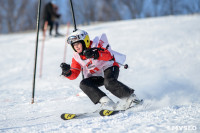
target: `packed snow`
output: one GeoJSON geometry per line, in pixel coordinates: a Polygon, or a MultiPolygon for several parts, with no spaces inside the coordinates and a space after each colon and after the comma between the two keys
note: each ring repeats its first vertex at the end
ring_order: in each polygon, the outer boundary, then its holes
{"type": "MultiPolygon", "coordinates": [[[[12,132],[16,133],[27,132],[39,133],[37,132],[76,132],[74,133],[109,132],[123,133],[126,132],[134,133],[161,132],[200,132],[200,101],[199,97],[200,93],[200,53],[200,15],[190,15],[186,16],[173,16],[112,22],[99,24],[88,26],[78,26],[78,28],[88,31],[91,39],[104,33],[106,33],[113,50],[126,54],[127,58],[126,62],[130,67],[126,70],[121,66],[119,80],[135,90],[137,96],[144,99],[144,105],[109,117],[102,117],[97,114],[90,115],[77,119],[67,121],[63,121],[60,117],[63,112],[74,113],[92,112],[100,108],[100,105],[95,105],[83,94],[79,88],[79,84],[82,79],[81,75],[75,80],[71,81],[60,75],[61,73],[60,64],[63,60],[65,44],[67,46],[66,63],[71,63],[73,52],[72,48],[66,44],[66,38],[62,37],[56,38],[47,36],[45,44],[43,63],[42,78],[39,77],[42,40],[42,33],[40,33],[38,54],[35,97],[35,103],[31,104],[34,57],[36,33],[34,32],[0,35],[0,132],[12,132]]],[[[104,87],[100,87],[116,102],[121,100],[111,95],[104,87]]],[[[61,33],[66,34],[68,26],[59,28],[61,33]]],[[[69,32],[73,32],[73,27],[71,27],[69,32]]]]}

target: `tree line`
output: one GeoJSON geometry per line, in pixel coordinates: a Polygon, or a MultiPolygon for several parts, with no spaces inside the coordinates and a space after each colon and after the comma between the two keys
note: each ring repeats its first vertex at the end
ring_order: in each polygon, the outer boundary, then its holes
{"type": "MultiPolygon", "coordinates": [[[[200,0],[99,0],[73,0],[76,18],[78,24],[90,24],[91,22],[102,21],[113,21],[118,20],[133,19],[151,17],[163,16],[168,15],[191,14],[200,12],[200,0]]],[[[21,31],[32,30],[36,28],[37,9],[38,1],[36,0],[0,0],[0,33],[9,33],[21,31]]],[[[57,0],[57,4],[62,15],[61,20],[60,19],[61,24],[65,24],[68,22],[72,22],[69,0],[57,0]]],[[[42,0],[42,10],[46,3],[50,2],[50,0],[42,0]]]]}

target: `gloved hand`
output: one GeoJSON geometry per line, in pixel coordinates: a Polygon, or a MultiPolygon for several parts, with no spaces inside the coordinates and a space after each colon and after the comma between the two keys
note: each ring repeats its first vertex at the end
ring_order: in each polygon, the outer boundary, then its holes
{"type": "Polygon", "coordinates": [[[62,62],[60,66],[62,70],[62,74],[60,75],[63,75],[67,77],[71,75],[71,71],[70,68],[71,68],[69,64],[63,63],[62,62]]]}
{"type": "Polygon", "coordinates": [[[92,49],[87,49],[83,51],[83,55],[87,56],[85,57],[87,58],[91,58],[98,59],[99,57],[98,49],[96,49],[90,48],[92,49]]]}

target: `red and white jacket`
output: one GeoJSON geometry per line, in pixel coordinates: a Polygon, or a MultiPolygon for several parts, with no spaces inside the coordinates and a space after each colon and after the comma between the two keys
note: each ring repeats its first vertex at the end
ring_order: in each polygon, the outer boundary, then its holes
{"type": "MultiPolygon", "coordinates": [[[[86,78],[94,76],[104,76],[103,74],[104,70],[105,70],[109,67],[113,66],[117,66],[119,67],[118,63],[113,60],[114,59],[110,52],[110,51],[103,47],[102,46],[100,42],[97,47],[98,48],[105,49],[102,51],[98,51],[99,53],[99,58],[97,59],[92,59],[94,58],[87,59],[84,55],[80,55],[76,52],[74,52],[72,60],[71,69],[71,75],[67,77],[68,79],[73,80],[77,78],[80,73],[82,69],[80,68],[83,68],[83,72],[84,78],[86,78]]],[[[96,47],[92,40],[89,48],[96,47]]]]}

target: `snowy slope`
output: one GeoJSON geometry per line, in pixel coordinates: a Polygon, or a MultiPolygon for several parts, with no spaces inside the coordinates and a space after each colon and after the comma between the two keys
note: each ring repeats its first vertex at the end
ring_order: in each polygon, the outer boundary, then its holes
{"type": "MultiPolygon", "coordinates": [[[[126,63],[130,65],[128,70],[121,68],[119,80],[136,90],[138,97],[145,99],[144,106],[110,117],[100,117],[97,115],[76,120],[64,121],[60,119],[60,114],[64,112],[71,112],[75,113],[82,112],[93,111],[99,108],[99,105],[94,105],[85,95],[75,96],[80,93],[79,84],[81,77],[73,81],[68,80],[60,75],[61,71],[59,65],[63,61],[63,57],[65,38],[50,38],[45,43],[43,71],[43,77],[39,79],[40,52],[42,41],[39,42],[38,61],[35,100],[36,104],[31,104],[32,83],[35,43],[35,37],[36,33],[24,33],[5,35],[0,35],[0,132],[71,132],[114,132],[118,133],[131,132],[141,133],[152,132],[200,132],[200,101],[198,96],[200,95],[200,53],[200,15],[194,15],[190,16],[174,16],[156,18],[122,21],[101,24],[82,27],[78,27],[87,30],[91,38],[102,33],[106,33],[113,49],[127,55],[126,63]]],[[[71,64],[72,53],[72,49],[68,45],[66,62],[71,64]]],[[[102,87],[101,87],[108,95],[116,101],[120,100],[111,94],[102,87]]],[[[65,34],[68,29],[64,28],[59,30],[65,34]]]]}

